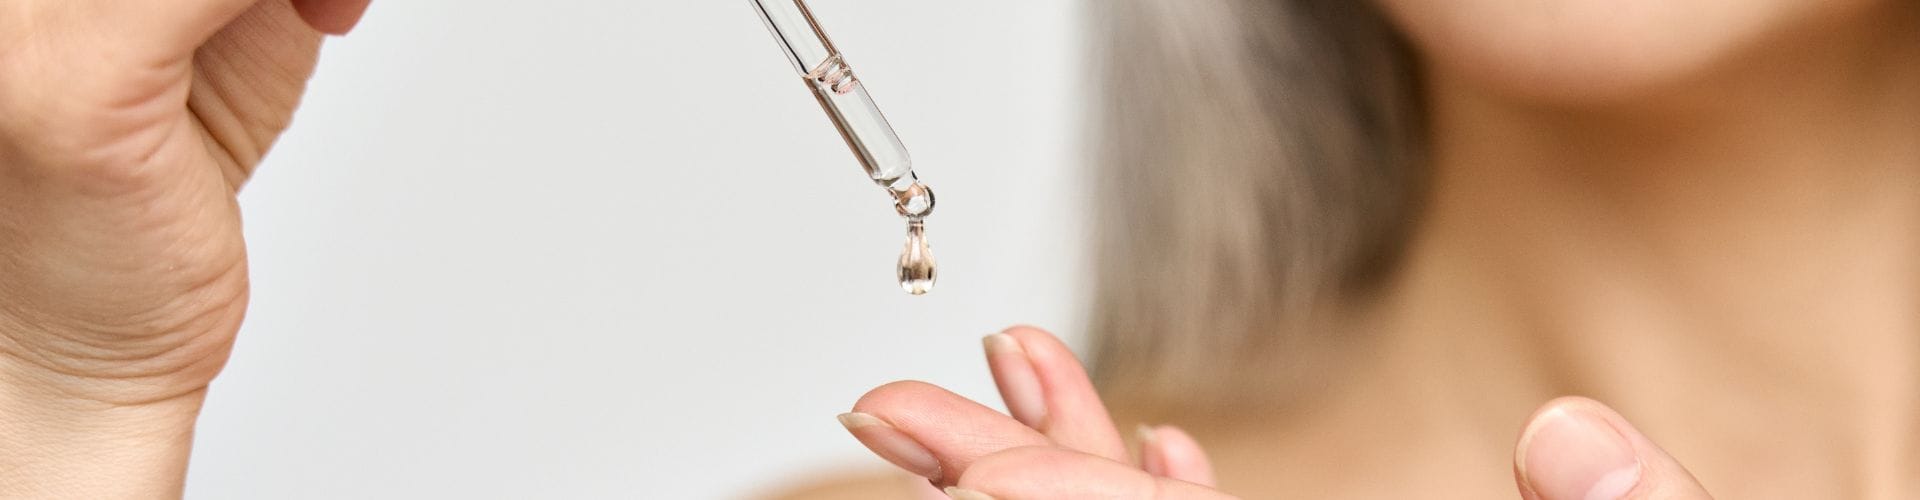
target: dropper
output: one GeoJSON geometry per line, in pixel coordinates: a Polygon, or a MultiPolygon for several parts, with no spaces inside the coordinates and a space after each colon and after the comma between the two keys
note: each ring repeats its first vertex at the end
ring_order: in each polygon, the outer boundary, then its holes
{"type": "Polygon", "coordinates": [[[920,181],[913,169],[910,154],[854,72],[823,31],[803,0],[750,0],[803,80],[845,140],[869,178],[885,190],[894,202],[897,213],[908,222],[908,238],[898,264],[899,284],[910,294],[921,295],[930,292],[936,281],[936,264],[925,237],[925,220],[936,206],[933,191],[920,181]]]}

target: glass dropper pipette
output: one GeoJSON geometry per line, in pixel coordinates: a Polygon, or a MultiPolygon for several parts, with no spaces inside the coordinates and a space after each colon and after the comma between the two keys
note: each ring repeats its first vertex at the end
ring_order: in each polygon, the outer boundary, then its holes
{"type": "Polygon", "coordinates": [[[899,261],[898,277],[902,288],[914,295],[926,294],[936,282],[935,262],[925,240],[925,218],[931,214],[936,202],[932,190],[922,183],[913,169],[910,154],[864,86],[821,28],[803,0],[750,0],[803,80],[841,134],[870,179],[886,190],[895,203],[896,212],[908,221],[908,241],[899,261]]]}

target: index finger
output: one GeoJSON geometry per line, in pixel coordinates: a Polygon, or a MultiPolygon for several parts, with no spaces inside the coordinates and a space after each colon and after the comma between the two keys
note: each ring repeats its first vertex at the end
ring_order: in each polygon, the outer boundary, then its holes
{"type": "Polygon", "coordinates": [[[1012,448],[1053,444],[1047,437],[999,412],[936,386],[920,382],[905,381],[887,384],[870,391],[855,404],[853,413],[843,415],[841,420],[862,444],[894,464],[942,485],[952,485],[978,458],[1012,448]]]}

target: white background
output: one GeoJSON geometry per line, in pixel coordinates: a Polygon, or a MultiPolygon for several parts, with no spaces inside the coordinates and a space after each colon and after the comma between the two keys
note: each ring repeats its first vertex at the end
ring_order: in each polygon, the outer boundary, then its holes
{"type": "Polygon", "coordinates": [[[212,390],[196,439],[188,498],[737,498],[805,482],[828,472],[879,466],[834,421],[865,389],[896,378],[928,379],[998,406],[979,355],[978,337],[1012,323],[1034,323],[1077,334],[1085,296],[1086,198],[1079,130],[1083,63],[1078,6],[1068,0],[813,0],[813,7],[904,137],[941,202],[928,228],[943,270],[940,288],[928,298],[908,298],[891,281],[904,230],[881,191],[870,185],[745,0],[577,0],[564,2],[381,0],[351,37],[329,41],[304,109],[242,197],[253,261],[254,302],[231,363],[212,390]]]}

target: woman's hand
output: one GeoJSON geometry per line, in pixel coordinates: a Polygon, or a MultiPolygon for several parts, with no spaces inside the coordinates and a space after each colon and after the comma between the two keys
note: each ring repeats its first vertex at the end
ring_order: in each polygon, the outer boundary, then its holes
{"type": "Polygon", "coordinates": [[[353,25],[369,0],[12,0],[0,7],[0,475],[0,497],[116,498],[177,495],[186,447],[203,390],[222,366],[245,309],[248,283],[236,192],[289,121],[317,57],[321,31],[342,33],[353,25]]]}
{"type": "Polygon", "coordinates": [[[1044,331],[1021,327],[987,337],[984,342],[991,371],[1012,415],[1008,416],[940,388],[919,382],[897,382],[869,391],[841,421],[855,437],[881,457],[942,487],[954,498],[1043,499],[1074,498],[1184,500],[1206,500],[1234,498],[1209,488],[1214,478],[1211,466],[1201,449],[1188,435],[1170,426],[1141,429],[1142,454],[1138,463],[1131,456],[1080,363],[1066,346],[1044,331]]]}
{"type": "MultiPolygon", "coordinates": [[[[881,457],[946,489],[948,495],[958,500],[1013,500],[1079,498],[1159,500],[1215,500],[1235,497],[1212,489],[1213,473],[1204,452],[1190,437],[1172,426],[1142,429],[1140,460],[1132,460],[1079,362],[1060,341],[1038,329],[1017,327],[985,339],[988,361],[1011,417],[932,385],[900,381],[871,390],[841,420],[855,437],[881,457]]],[[[1514,473],[1522,499],[1531,500],[1660,499],[1701,500],[1710,498],[1685,469],[1606,406],[1584,398],[1563,398],[1546,404],[1532,417],[1517,447],[1514,473]]]]}

